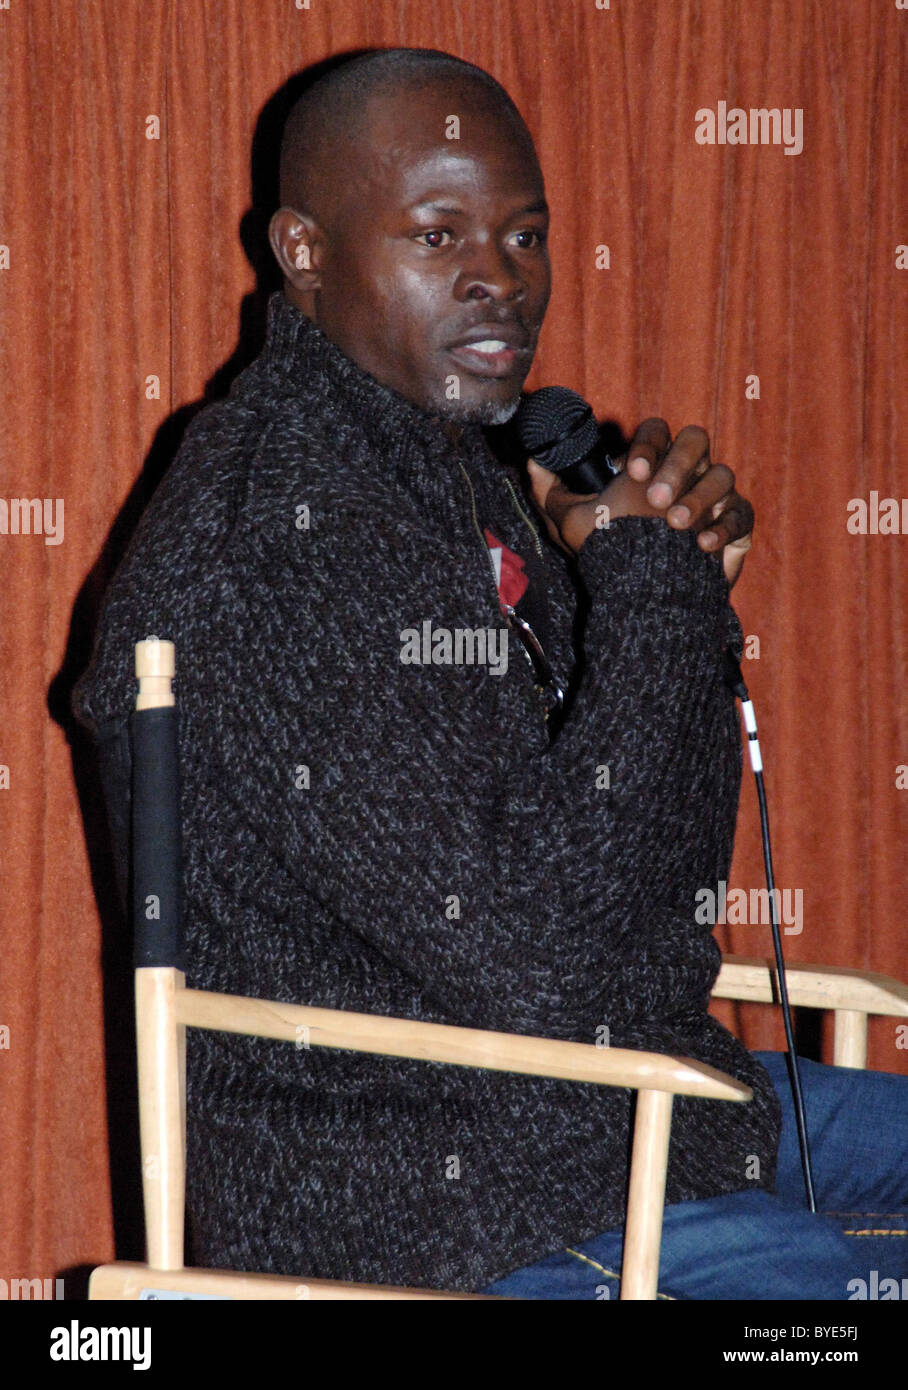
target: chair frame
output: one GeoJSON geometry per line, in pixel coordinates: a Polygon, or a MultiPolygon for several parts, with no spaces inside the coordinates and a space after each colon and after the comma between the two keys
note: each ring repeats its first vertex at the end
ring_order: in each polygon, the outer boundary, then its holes
{"type": "MultiPolygon", "coordinates": [[[[135,1299],[149,1294],[244,1299],[477,1299],[491,1296],[239,1272],[183,1268],[186,1109],[185,1028],[210,1028],[299,1044],[302,1028],[308,1044],[631,1088],[637,1091],[620,1299],[655,1299],[673,1095],[679,1094],[746,1103],[753,1093],[738,1081],[692,1059],[303,1006],[188,989],[183,972],[171,967],[140,967],[135,972],[142,1170],[147,1242],[147,1264],[120,1262],[95,1268],[90,1279],[90,1299],[135,1299]]],[[[785,971],[792,1006],[835,1009],[835,1064],[864,1068],[868,1014],[908,1018],[908,986],[883,976],[855,970],[796,965],[785,971]]],[[[726,955],[712,997],[762,1003],[775,1001],[775,970],[766,961],[726,955]]]]}
{"type": "MultiPolygon", "coordinates": [[[[242,1272],[184,1268],[186,1164],[186,1028],[195,1027],[295,1043],[383,1055],[628,1088],[637,1092],[627,1205],[620,1299],[653,1300],[656,1295],[673,1097],[677,1094],[746,1104],[753,1097],[750,1089],[729,1075],[689,1058],[300,1005],[186,988],[185,972],[174,966],[137,966],[135,990],[141,1151],[147,1263],[115,1262],[93,1270],[88,1298],[122,1300],[166,1297],[256,1300],[489,1299],[486,1295],[242,1272]]],[[[835,1010],[834,1060],[837,1065],[864,1068],[869,1014],[908,1018],[908,986],[882,975],[845,968],[792,965],[785,972],[791,1006],[835,1010]]],[[[714,998],[756,1002],[777,1001],[776,968],[764,959],[726,955],[712,992],[714,998]]],[[[169,677],[173,669],[173,644],[151,640],[137,644],[138,710],[174,704],[169,677]]]]}

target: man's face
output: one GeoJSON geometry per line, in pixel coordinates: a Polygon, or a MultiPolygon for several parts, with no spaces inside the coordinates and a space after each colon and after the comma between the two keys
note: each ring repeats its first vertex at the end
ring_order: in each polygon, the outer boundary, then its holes
{"type": "Polygon", "coordinates": [[[349,168],[336,171],[340,189],[331,219],[326,219],[314,305],[317,325],[359,366],[415,403],[449,419],[500,424],[514,412],[533,357],[550,292],[550,271],[546,241],[548,218],[542,177],[529,136],[480,84],[447,81],[372,99],[349,168]],[[446,139],[452,115],[460,119],[460,139],[446,139]]]}

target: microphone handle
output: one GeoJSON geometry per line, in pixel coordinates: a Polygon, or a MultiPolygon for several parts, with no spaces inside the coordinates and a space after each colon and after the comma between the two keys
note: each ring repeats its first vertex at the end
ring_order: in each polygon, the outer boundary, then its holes
{"type": "MultiPolygon", "coordinates": [[[[589,456],[565,467],[552,470],[569,491],[579,494],[599,493],[621,470],[612,461],[608,455],[598,456],[589,456]]],[[[542,457],[534,456],[539,464],[544,467],[549,466],[542,457]]]]}

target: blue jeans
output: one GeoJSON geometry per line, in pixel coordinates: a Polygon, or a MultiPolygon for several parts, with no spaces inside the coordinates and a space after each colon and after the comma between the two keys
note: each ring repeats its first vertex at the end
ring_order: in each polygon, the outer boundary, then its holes
{"type": "MultiPolygon", "coordinates": [[[[753,1190],[665,1206],[658,1287],[658,1298],[705,1300],[832,1300],[908,1298],[908,1076],[833,1067],[800,1058],[817,1212],[807,1208],[785,1053],[757,1052],[781,1100],[783,1119],[775,1193],[753,1190]]],[[[619,1296],[624,1229],[615,1229],[552,1254],[495,1282],[481,1292],[533,1299],[605,1299],[619,1296]]]]}

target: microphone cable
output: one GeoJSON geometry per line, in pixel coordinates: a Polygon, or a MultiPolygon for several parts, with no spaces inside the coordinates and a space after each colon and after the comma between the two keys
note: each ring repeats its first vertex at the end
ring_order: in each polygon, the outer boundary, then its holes
{"type": "Polygon", "coordinates": [[[797,1131],[808,1206],[811,1212],[816,1212],[816,1207],[802,1088],[793,1034],[774,882],[767,802],[762,770],[762,759],[758,739],[756,718],[739,663],[733,653],[726,647],[724,654],[726,684],[741,702],[751,763],[756,783],[760,815],[764,864],[769,898],[772,935],[778,976],[779,992],[788,1050],[787,1055],[797,1131]]]}

